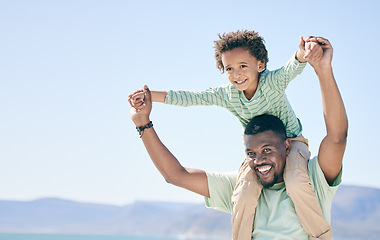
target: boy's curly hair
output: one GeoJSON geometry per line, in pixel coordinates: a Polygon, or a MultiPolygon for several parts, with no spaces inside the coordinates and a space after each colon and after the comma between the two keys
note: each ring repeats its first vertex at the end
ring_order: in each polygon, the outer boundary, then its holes
{"type": "Polygon", "coordinates": [[[265,67],[269,60],[267,51],[264,43],[264,39],[255,31],[241,30],[236,31],[238,32],[233,32],[225,33],[222,35],[218,34],[220,40],[214,41],[216,65],[219,70],[224,74],[224,67],[222,61],[222,54],[225,52],[239,47],[247,50],[258,60],[265,63],[265,67]]]}

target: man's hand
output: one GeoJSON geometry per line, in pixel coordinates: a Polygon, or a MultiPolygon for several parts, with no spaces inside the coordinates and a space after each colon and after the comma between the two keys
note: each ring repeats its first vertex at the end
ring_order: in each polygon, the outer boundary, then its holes
{"type": "Polygon", "coordinates": [[[149,118],[152,107],[151,94],[149,89],[145,84],[142,90],[140,90],[136,91],[132,94],[128,96],[128,102],[129,102],[131,106],[130,113],[132,121],[134,122],[137,127],[144,126],[150,122],[149,118]],[[134,98],[135,95],[141,95],[140,97],[144,96],[141,102],[141,98],[134,98]]]}
{"type": "Polygon", "coordinates": [[[142,109],[145,105],[144,99],[145,95],[143,89],[135,91],[132,95],[131,93],[128,97],[130,100],[131,106],[135,108],[138,111],[142,109]]]}
{"type": "MultiPolygon", "coordinates": [[[[135,109],[139,110],[145,106],[144,100],[145,94],[144,96],[143,90],[138,90],[133,93],[134,94],[129,95],[130,100],[131,98],[132,105],[135,109]]],[[[150,91],[152,103],[153,102],[159,102],[163,103],[164,102],[167,95],[167,91],[150,91]]]]}

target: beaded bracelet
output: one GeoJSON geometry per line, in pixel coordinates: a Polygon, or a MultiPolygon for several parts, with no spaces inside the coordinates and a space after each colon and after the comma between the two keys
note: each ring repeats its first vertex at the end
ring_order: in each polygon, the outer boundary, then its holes
{"type": "Polygon", "coordinates": [[[138,134],[139,132],[140,138],[141,138],[144,132],[144,130],[149,128],[153,127],[152,121],[150,121],[147,125],[139,127],[136,127],[138,134]]]}

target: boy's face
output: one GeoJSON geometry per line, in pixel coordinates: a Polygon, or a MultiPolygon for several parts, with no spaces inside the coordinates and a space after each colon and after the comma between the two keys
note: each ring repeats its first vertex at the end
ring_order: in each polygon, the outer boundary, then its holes
{"type": "Polygon", "coordinates": [[[224,66],[225,71],[229,80],[238,90],[243,91],[247,99],[251,99],[255,93],[257,88],[259,72],[265,69],[265,63],[258,61],[255,57],[251,55],[249,51],[242,48],[235,48],[233,49],[222,53],[222,62],[224,66]]]}
{"type": "Polygon", "coordinates": [[[245,135],[244,138],[245,142],[247,163],[256,174],[260,182],[265,188],[273,186],[273,184],[278,183],[283,181],[283,175],[286,157],[289,152],[290,146],[290,139],[283,140],[276,134],[273,131],[269,130],[264,132],[258,133],[254,135],[245,135]]]}

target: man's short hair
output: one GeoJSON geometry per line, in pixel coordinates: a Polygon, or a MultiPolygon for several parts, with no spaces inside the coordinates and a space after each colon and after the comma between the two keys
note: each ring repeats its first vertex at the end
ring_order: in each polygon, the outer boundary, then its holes
{"type": "Polygon", "coordinates": [[[277,134],[284,140],[287,138],[286,134],[286,130],[284,125],[282,121],[278,118],[272,115],[265,114],[263,115],[257,116],[252,119],[247,125],[244,132],[245,135],[253,135],[270,130],[277,134]]]}

